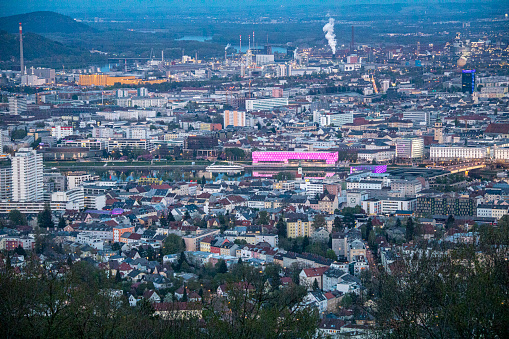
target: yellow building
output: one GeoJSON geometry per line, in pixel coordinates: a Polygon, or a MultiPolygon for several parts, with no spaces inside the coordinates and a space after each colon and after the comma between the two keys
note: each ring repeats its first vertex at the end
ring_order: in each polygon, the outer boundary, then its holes
{"type": "Polygon", "coordinates": [[[143,185],[150,185],[154,184],[156,185],[160,185],[164,182],[163,181],[157,178],[151,178],[143,177],[138,180],[138,184],[143,185]]]}
{"type": "Polygon", "coordinates": [[[200,242],[200,251],[203,252],[210,252],[211,250],[211,243],[210,239],[205,239],[200,242]]]}
{"type": "Polygon", "coordinates": [[[311,231],[311,224],[308,219],[307,215],[297,215],[286,218],[287,228],[287,234],[288,238],[294,238],[302,236],[302,237],[306,236],[310,237],[312,232],[311,231]]]}

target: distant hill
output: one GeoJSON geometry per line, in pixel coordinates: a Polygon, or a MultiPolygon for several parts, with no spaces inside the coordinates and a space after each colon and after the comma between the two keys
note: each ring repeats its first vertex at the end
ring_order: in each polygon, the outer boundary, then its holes
{"type": "Polygon", "coordinates": [[[55,12],[45,11],[40,11],[23,14],[4,17],[0,17],[0,29],[12,33],[17,33],[19,29],[19,23],[22,23],[24,32],[30,32],[39,34],[60,33],[81,33],[94,32],[95,30],[89,26],[76,21],[72,18],[55,12]]]}
{"type": "MultiPolygon", "coordinates": [[[[35,66],[61,67],[64,64],[70,64],[77,65],[86,64],[93,61],[97,61],[104,57],[92,54],[88,51],[80,48],[72,48],[34,33],[24,33],[23,41],[24,43],[24,56],[26,67],[35,66]]],[[[5,31],[0,31],[0,68],[17,66],[19,63],[19,39],[17,34],[12,34],[5,31]]]]}

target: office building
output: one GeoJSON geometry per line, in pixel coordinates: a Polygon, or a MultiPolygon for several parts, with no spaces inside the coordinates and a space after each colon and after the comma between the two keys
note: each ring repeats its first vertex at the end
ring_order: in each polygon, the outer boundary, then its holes
{"type": "Polygon", "coordinates": [[[428,111],[405,111],[407,112],[403,112],[403,120],[406,120],[411,121],[418,124],[425,124],[427,127],[430,123],[430,112],[428,111]]]}
{"type": "Polygon", "coordinates": [[[246,110],[248,111],[271,110],[276,107],[284,106],[288,105],[288,98],[270,98],[266,99],[250,99],[246,100],[246,110]]]}
{"type": "Polygon", "coordinates": [[[353,113],[345,113],[343,114],[325,114],[320,116],[320,126],[325,126],[340,127],[344,125],[345,124],[349,124],[353,123],[353,113]]]}
{"type": "Polygon", "coordinates": [[[35,202],[43,199],[43,159],[42,155],[31,149],[27,148],[21,148],[12,159],[12,200],[18,202],[35,202]]]}
{"type": "Polygon", "coordinates": [[[396,157],[402,159],[421,159],[424,154],[424,142],[423,138],[417,137],[413,138],[401,138],[397,140],[396,145],[396,157]]]}
{"type": "Polygon", "coordinates": [[[225,128],[229,126],[238,127],[242,127],[246,126],[246,112],[242,111],[233,111],[225,110],[224,115],[224,128],[225,128]]]}
{"type": "Polygon", "coordinates": [[[464,93],[468,93],[472,94],[475,90],[475,70],[463,70],[462,73],[462,92],[464,93]]]}

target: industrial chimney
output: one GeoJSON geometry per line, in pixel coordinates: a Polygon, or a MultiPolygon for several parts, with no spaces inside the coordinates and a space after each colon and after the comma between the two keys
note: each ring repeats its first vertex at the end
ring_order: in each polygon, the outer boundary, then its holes
{"type": "Polygon", "coordinates": [[[23,46],[23,40],[22,29],[22,25],[23,24],[19,23],[19,29],[20,47],[20,66],[21,76],[25,75],[24,74],[24,65],[23,46]]]}
{"type": "Polygon", "coordinates": [[[352,30],[351,35],[351,46],[350,50],[351,49],[350,53],[353,53],[354,49],[354,26],[352,26],[351,29],[352,30]]]}

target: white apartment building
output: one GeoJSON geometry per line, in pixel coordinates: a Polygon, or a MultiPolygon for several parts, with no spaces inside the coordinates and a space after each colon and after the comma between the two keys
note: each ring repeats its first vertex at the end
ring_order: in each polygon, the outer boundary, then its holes
{"type": "Polygon", "coordinates": [[[381,214],[392,214],[399,210],[412,211],[416,210],[417,203],[417,199],[413,198],[388,198],[381,200],[381,214]]]}
{"type": "Polygon", "coordinates": [[[120,98],[116,99],[118,106],[123,107],[145,108],[158,107],[164,107],[168,104],[168,99],[163,97],[130,97],[128,98],[120,98]]]}
{"type": "Polygon", "coordinates": [[[361,208],[369,215],[377,215],[381,214],[381,200],[377,199],[370,199],[362,201],[361,208]]]}
{"type": "Polygon", "coordinates": [[[278,98],[256,99],[250,99],[246,100],[246,110],[248,111],[271,110],[276,107],[284,106],[288,105],[288,98],[278,98]]]}
{"type": "Polygon", "coordinates": [[[433,160],[450,160],[457,159],[466,160],[481,159],[485,159],[488,153],[488,149],[485,147],[475,147],[453,146],[444,147],[440,146],[431,146],[430,149],[430,158],[433,160]]]}
{"type": "Polygon", "coordinates": [[[116,140],[109,140],[108,143],[108,152],[110,152],[115,149],[121,149],[125,148],[149,150],[149,151],[153,150],[154,146],[155,145],[151,143],[145,139],[118,139],[116,140]]]}
{"type": "Polygon", "coordinates": [[[127,129],[126,136],[127,139],[147,139],[148,135],[147,128],[143,127],[131,127],[127,129]]]}
{"type": "Polygon", "coordinates": [[[24,96],[10,96],[8,99],[9,109],[9,113],[13,115],[18,115],[22,113],[27,111],[27,98],[24,96]]]}
{"type": "Polygon", "coordinates": [[[73,135],[73,127],[71,126],[53,126],[51,129],[51,136],[57,138],[55,139],[59,140],[68,136],[73,135]]]}
{"type": "Polygon", "coordinates": [[[369,215],[392,214],[399,210],[411,211],[415,210],[417,203],[417,199],[394,198],[378,199],[371,198],[373,199],[367,199],[361,202],[361,206],[365,212],[369,215]]]}
{"type": "Polygon", "coordinates": [[[87,209],[100,210],[106,205],[106,196],[104,195],[98,195],[96,196],[88,195],[84,197],[84,205],[87,209]]]}
{"type": "Polygon", "coordinates": [[[20,148],[11,161],[12,175],[12,200],[18,202],[34,202],[43,200],[43,156],[34,150],[27,148],[20,148]]]}
{"type": "Polygon", "coordinates": [[[107,127],[98,127],[94,126],[92,130],[92,137],[95,138],[113,138],[114,134],[114,132],[113,128],[107,127]]]}
{"type": "Polygon", "coordinates": [[[422,184],[419,180],[409,180],[397,179],[393,179],[390,184],[391,190],[400,192],[403,197],[412,196],[414,196],[423,189],[422,184]]]}
{"type": "Polygon", "coordinates": [[[53,192],[51,196],[51,201],[57,203],[66,203],[66,210],[80,210],[84,209],[85,205],[84,200],[84,192],[83,187],[74,188],[69,190],[65,192],[53,192]]]}
{"type": "Polygon", "coordinates": [[[489,205],[483,204],[477,206],[477,217],[490,217],[495,218],[498,220],[504,216],[509,214],[509,205],[489,205]]]}
{"type": "Polygon", "coordinates": [[[301,185],[301,189],[303,189],[306,191],[306,195],[311,196],[318,194],[316,193],[321,194],[323,193],[323,183],[313,182],[312,182],[307,181],[302,184],[301,185]]]}
{"type": "Polygon", "coordinates": [[[383,182],[381,181],[367,180],[359,180],[361,181],[357,181],[347,182],[347,189],[352,189],[371,190],[381,190],[383,186],[383,182]]]}
{"type": "Polygon", "coordinates": [[[79,172],[77,173],[68,173],[66,177],[67,181],[67,188],[69,189],[73,189],[77,187],[82,185],[83,181],[84,182],[90,181],[92,177],[91,175],[84,172],[79,172]]]}
{"type": "Polygon", "coordinates": [[[101,116],[108,120],[112,121],[123,120],[137,120],[149,118],[156,118],[157,114],[156,110],[149,110],[145,109],[141,110],[132,109],[125,111],[117,111],[109,112],[111,111],[99,112],[95,113],[101,116]]]}
{"type": "Polygon", "coordinates": [[[404,159],[418,159],[424,157],[424,142],[423,138],[417,137],[413,138],[401,138],[397,139],[396,144],[396,157],[404,159]]]}

